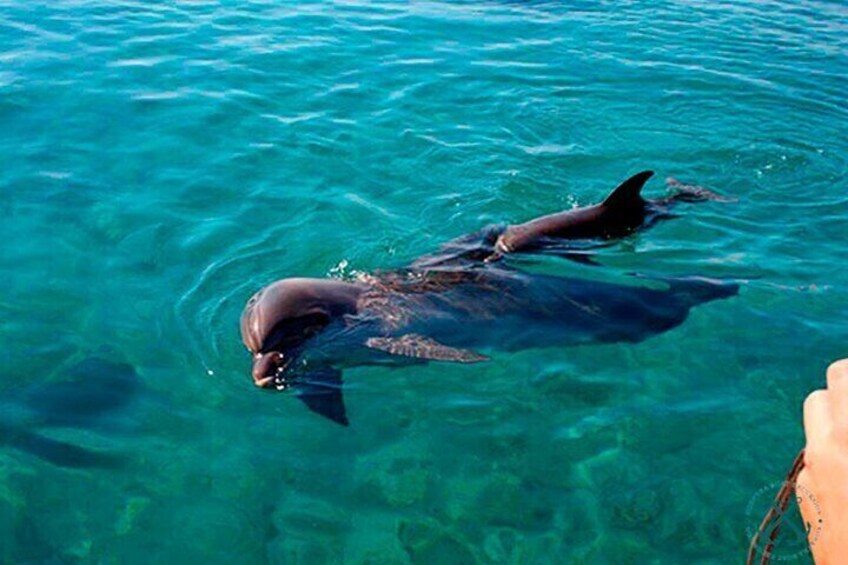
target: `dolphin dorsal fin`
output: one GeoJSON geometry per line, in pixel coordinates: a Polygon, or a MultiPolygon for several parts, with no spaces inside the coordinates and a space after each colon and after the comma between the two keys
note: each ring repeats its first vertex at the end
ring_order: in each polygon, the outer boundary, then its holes
{"type": "Polygon", "coordinates": [[[625,207],[632,204],[643,202],[640,193],[642,188],[647,181],[654,173],[653,171],[644,171],[634,175],[622,183],[610,193],[608,197],[603,201],[602,205],[608,207],[625,207]]]}

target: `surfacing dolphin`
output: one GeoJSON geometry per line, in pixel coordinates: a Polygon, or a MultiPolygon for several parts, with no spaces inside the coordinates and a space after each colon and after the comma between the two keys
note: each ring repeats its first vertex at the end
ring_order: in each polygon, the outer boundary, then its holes
{"type": "Polygon", "coordinates": [[[708,199],[713,194],[689,187],[666,199],[645,201],[639,192],[652,173],[647,170],[625,181],[600,204],[547,216],[517,226],[491,227],[446,245],[438,254],[418,259],[409,268],[363,276],[353,281],[300,278],[285,279],[269,285],[250,298],[241,317],[241,336],[253,358],[252,376],[257,387],[293,391],[312,410],[340,424],[349,425],[342,395],[341,371],[344,367],[369,364],[406,365],[430,360],[469,363],[487,360],[484,351],[493,347],[509,351],[535,347],[596,343],[637,342],[682,324],[693,306],[737,294],[737,284],[700,278],[650,279],[627,285],[527,273],[512,269],[501,260],[508,253],[543,250],[549,245],[562,247],[563,240],[606,240],[622,237],[667,215],[675,202],[708,199]]]}
{"type": "Polygon", "coordinates": [[[667,182],[674,193],[666,197],[648,200],[642,197],[641,191],[647,181],[654,175],[653,171],[643,171],[627,179],[612,191],[601,203],[567,210],[537,218],[521,224],[505,226],[490,226],[478,232],[459,238],[444,245],[437,254],[421,257],[411,266],[419,268],[433,267],[448,262],[455,262],[460,258],[490,262],[499,260],[509,253],[543,251],[584,263],[595,264],[590,253],[592,249],[629,235],[640,229],[647,229],[662,220],[676,217],[672,210],[677,204],[710,201],[728,202],[733,201],[703,187],[681,183],[670,177],[667,182]]]}
{"type": "Polygon", "coordinates": [[[600,204],[577,208],[541,217],[519,225],[510,226],[496,239],[494,255],[488,260],[500,258],[503,254],[540,248],[555,239],[593,239],[608,240],[622,238],[640,228],[648,227],[660,220],[674,217],[670,210],[678,202],[699,202],[709,200],[727,201],[728,200],[704,188],[680,183],[673,179],[669,179],[669,185],[677,189],[673,195],[661,199],[647,200],[641,196],[641,190],[649,178],[653,176],[653,171],[643,171],[623,182],[600,204]]]}

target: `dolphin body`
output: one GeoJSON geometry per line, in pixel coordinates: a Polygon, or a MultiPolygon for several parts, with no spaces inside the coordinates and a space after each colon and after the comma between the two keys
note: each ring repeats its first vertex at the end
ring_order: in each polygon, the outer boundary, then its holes
{"type": "Polygon", "coordinates": [[[110,468],[119,466],[120,460],[115,455],[90,449],[47,437],[40,431],[52,428],[75,428],[100,431],[113,429],[117,425],[116,418],[137,396],[141,389],[141,383],[133,367],[127,364],[109,361],[96,357],[90,357],[64,371],[62,381],[39,383],[0,400],[0,446],[7,445],[28,453],[58,466],[74,468],[110,468]]]}
{"type": "Polygon", "coordinates": [[[624,237],[636,229],[644,226],[648,219],[651,223],[662,216],[671,201],[665,200],[649,202],[642,198],[641,189],[654,172],[644,171],[633,176],[620,185],[602,203],[544,216],[519,225],[509,226],[497,239],[495,244],[496,252],[507,253],[534,248],[547,239],[610,239],[624,237]]]}
{"type": "Polygon", "coordinates": [[[640,229],[647,229],[662,220],[677,217],[671,210],[678,204],[711,201],[728,202],[733,201],[703,187],[685,184],[669,177],[667,183],[675,192],[667,197],[649,200],[642,197],[641,191],[647,181],[654,175],[654,171],[643,171],[632,176],[620,184],[600,203],[550,214],[520,224],[505,226],[490,226],[478,232],[457,239],[442,246],[438,253],[420,258],[412,265],[417,268],[431,268],[447,262],[454,262],[458,259],[496,261],[511,253],[543,251],[548,254],[555,254],[581,263],[596,264],[591,255],[591,250],[627,236],[640,229]]]}
{"type": "Polygon", "coordinates": [[[406,365],[430,360],[467,363],[486,361],[488,348],[513,351],[527,348],[595,343],[638,342],[682,324],[693,306],[737,294],[737,284],[696,277],[648,280],[626,285],[522,272],[511,268],[503,259],[511,253],[543,250],[575,240],[610,240],[624,236],[669,215],[668,210],[675,202],[711,199],[713,193],[689,187],[666,199],[646,201],[639,192],[652,173],[648,170],[625,181],[600,204],[554,214],[514,226],[490,227],[445,245],[437,254],[418,259],[409,268],[366,276],[354,281],[298,278],[280,280],[260,290],[248,302],[241,319],[242,339],[254,358],[252,376],[257,387],[280,390],[292,389],[308,408],[342,425],[349,425],[342,393],[342,368],[368,364],[406,365]]]}

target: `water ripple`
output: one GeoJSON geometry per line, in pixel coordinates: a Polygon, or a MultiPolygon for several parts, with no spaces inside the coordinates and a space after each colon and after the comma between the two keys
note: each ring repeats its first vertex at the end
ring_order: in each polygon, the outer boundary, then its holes
{"type": "Polygon", "coordinates": [[[162,409],[142,418],[137,435],[114,441],[132,458],[125,470],[67,472],[4,445],[0,470],[0,514],[13,517],[3,557],[10,562],[118,560],[135,554],[157,562],[370,561],[529,561],[725,561],[744,550],[745,505],[802,442],[794,405],[820,382],[826,361],[845,355],[848,284],[844,268],[848,145],[845,140],[848,21],[843,4],[829,1],[604,2],[347,2],[151,3],[138,0],[45,3],[0,1],[1,214],[4,360],[0,392],[56,376],[50,362],[91,355],[102,345],[132,363],[162,409]],[[669,194],[659,178],[673,176],[736,197],[738,202],[680,205],[678,217],[597,252],[602,268],[525,256],[516,267],[583,278],[617,280],[631,272],[744,279],[739,297],[695,309],[681,327],[643,343],[502,353],[485,366],[422,365],[403,370],[369,367],[345,371],[346,399],[354,425],[345,432],[325,424],[289,396],[254,392],[237,325],[245,300],[263,285],[286,276],[336,276],[401,266],[445,241],[495,222],[515,222],[602,199],[623,177],[646,167],[659,172],[644,190],[652,198],[669,194]],[[203,499],[201,512],[184,510],[203,499]]]}

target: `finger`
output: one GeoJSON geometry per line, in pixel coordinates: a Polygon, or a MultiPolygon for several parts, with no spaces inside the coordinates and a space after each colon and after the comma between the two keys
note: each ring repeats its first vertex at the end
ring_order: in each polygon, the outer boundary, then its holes
{"type": "Polygon", "coordinates": [[[829,392],[824,390],[815,390],[805,399],[803,407],[803,419],[808,451],[815,450],[820,446],[826,445],[831,427],[829,392]]]}
{"type": "Polygon", "coordinates": [[[846,435],[848,435],[848,358],[835,362],[830,365],[827,371],[827,379],[831,414],[831,418],[834,424],[835,431],[840,435],[840,439],[844,440],[846,435]]]}

